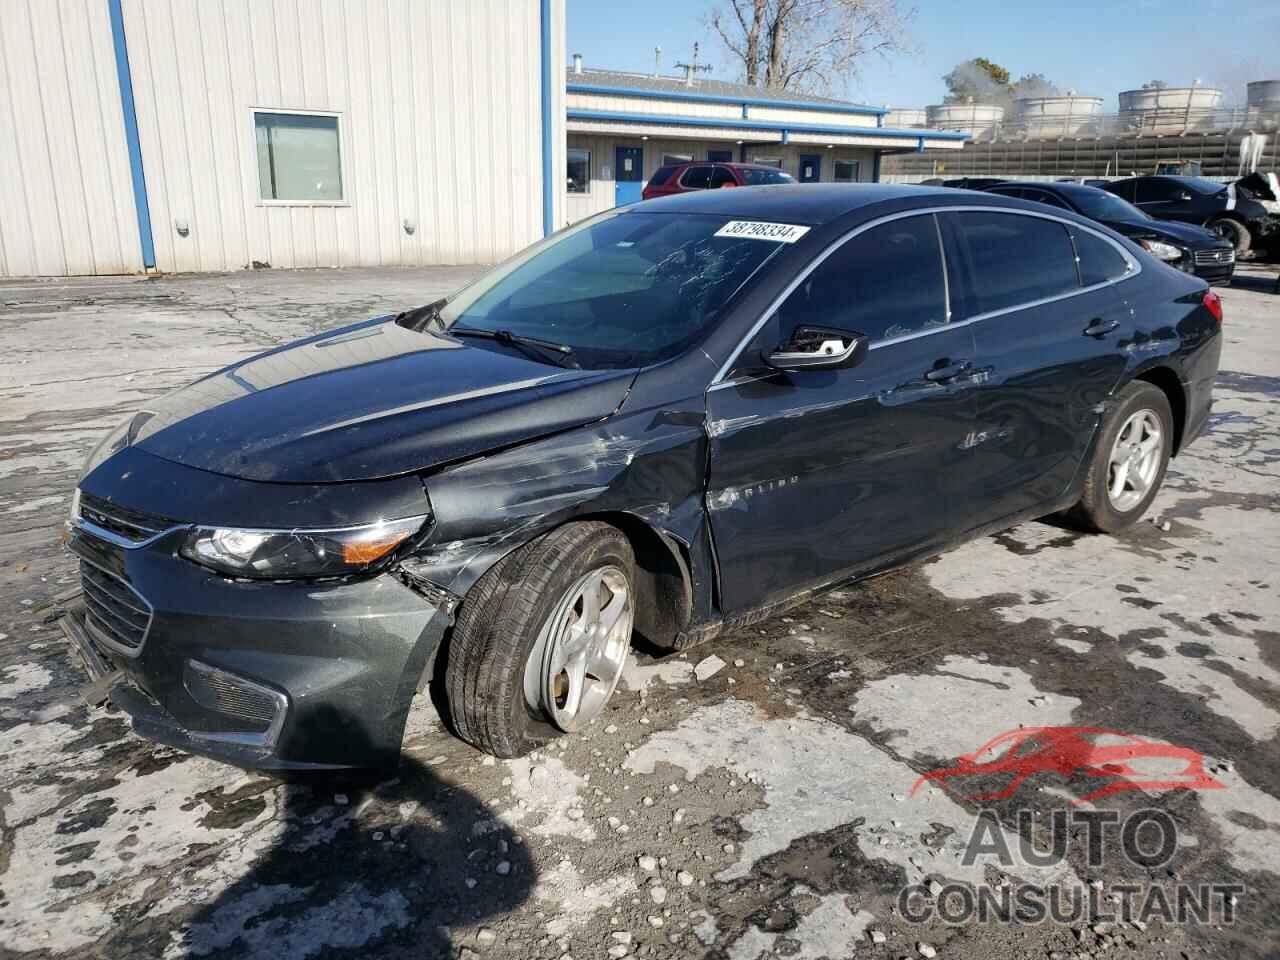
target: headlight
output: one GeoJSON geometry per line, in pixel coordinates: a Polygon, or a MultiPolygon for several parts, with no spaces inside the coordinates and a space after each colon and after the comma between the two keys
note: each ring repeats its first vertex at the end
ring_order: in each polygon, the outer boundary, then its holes
{"type": "Polygon", "coordinates": [[[266,579],[294,579],[339,576],[365,570],[386,556],[421,529],[427,516],[386,521],[358,527],[324,530],[275,530],[197,527],[189,532],[179,551],[187,559],[230,576],[266,579]]]}
{"type": "Polygon", "coordinates": [[[1141,246],[1156,257],[1164,261],[1176,261],[1183,258],[1183,250],[1171,244],[1156,240],[1145,239],[1139,241],[1141,246]]]}

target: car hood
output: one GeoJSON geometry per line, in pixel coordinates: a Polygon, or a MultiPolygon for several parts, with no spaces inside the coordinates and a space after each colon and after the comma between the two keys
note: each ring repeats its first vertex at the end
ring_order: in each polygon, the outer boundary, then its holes
{"type": "Polygon", "coordinates": [[[1199,249],[1231,246],[1229,242],[1202,227],[1173,221],[1104,221],[1105,225],[1130,238],[1152,237],[1171,240],[1193,249],[1199,249]]]}
{"type": "Polygon", "coordinates": [[[127,440],[144,452],[184,465],[243,479],[296,483],[317,483],[376,479],[420,471],[605,418],[617,410],[628,392],[635,370],[566,370],[528,359],[508,348],[480,346],[442,335],[406,329],[387,317],[291,344],[225,368],[154,403],[133,419],[127,440]]]}

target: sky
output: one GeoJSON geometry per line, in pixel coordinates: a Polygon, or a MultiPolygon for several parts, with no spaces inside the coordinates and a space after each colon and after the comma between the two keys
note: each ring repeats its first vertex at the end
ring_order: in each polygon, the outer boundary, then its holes
{"type": "MultiPolygon", "coordinates": [[[[913,51],[886,59],[868,55],[856,81],[834,87],[832,95],[870,104],[919,107],[940,102],[945,91],[941,76],[961,61],[982,55],[1007,68],[1014,77],[1041,72],[1062,89],[1104,98],[1107,113],[1117,110],[1116,93],[1156,79],[1176,87],[1199,80],[1224,89],[1225,103],[1244,103],[1246,80],[1280,79],[1280,0],[1077,0],[1069,5],[1028,0],[1018,4],[989,0],[920,1],[907,29],[913,51]]],[[[586,67],[653,72],[655,46],[660,46],[663,72],[675,74],[674,62],[691,60],[694,42],[701,44],[700,61],[713,64],[712,79],[740,81],[740,71],[725,60],[705,17],[718,0],[650,0],[626,5],[609,0],[566,0],[568,53],[582,53],[586,67]]]]}

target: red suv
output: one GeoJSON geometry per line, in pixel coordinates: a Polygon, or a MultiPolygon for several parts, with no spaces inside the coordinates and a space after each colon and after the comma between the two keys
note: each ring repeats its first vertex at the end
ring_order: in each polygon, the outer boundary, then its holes
{"type": "Polygon", "coordinates": [[[796,182],[792,176],[775,167],[757,164],[714,162],[689,162],[661,166],[649,180],[643,189],[642,198],[646,200],[656,197],[704,189],[775,184],[791,184],[796,182]]]}

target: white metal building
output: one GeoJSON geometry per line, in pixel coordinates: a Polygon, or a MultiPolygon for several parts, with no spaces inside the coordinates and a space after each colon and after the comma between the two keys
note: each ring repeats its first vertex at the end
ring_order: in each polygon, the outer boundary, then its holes
{"type": "Polygon", "coordinates": [[[255,264],[286,267],[486,262],[503,258],[563,222],[563,190],[551,170],[564,170],[563,0],[3,0],[0,21],[0,276],[238,270],[255,264]]]}
{"type": "Polygon", "coordinates": [[[662,163],[685,159],[737,159],[778,164],[801,180],[875,180],[882,153],[961,146],[960,134],[884,128],[881,109],[721,83],[570,68],[566,78],[563,0],[0,0],[0,276],[44,276],[370,265],[479,263],[499,260],[565,224],[638,197],[643,181],[662,163]]]}

